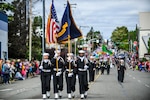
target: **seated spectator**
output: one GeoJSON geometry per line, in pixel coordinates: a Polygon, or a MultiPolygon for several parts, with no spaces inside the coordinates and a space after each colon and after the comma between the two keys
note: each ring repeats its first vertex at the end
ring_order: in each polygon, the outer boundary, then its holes
{"type": "Polygon", "coordinates": [[[20,80],[24,80],[24,79],[21,74],[20,72],[17,72],[15,76],[16,79],[20,80]]]}

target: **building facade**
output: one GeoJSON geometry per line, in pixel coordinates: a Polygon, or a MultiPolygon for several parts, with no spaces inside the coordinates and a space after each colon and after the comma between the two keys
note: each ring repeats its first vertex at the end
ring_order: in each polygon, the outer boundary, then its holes
{"type": "Polygon", "coordinates": [[[146,45],[146,42],[149,42],[147,41],[145,41],[145,37],[148,37],[150,33],[150,12],[140,12],[139,15],[139,58],[143,58],[144,57],[144,53],[145,55],[148,51],[148,49],[146,45]]]}
{"type": "Polygon", "coordinates": [[[8,18],[6,14],[2,12],[0,12],[0,58],[5,59],[5,60],[8,59],[8,18]]]}

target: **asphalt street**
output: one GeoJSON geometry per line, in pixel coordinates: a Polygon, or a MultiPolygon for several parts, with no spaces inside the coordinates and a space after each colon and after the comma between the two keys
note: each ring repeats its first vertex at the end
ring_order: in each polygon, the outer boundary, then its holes
{"type": "MultiPolygon", "coordinates": [[[[106,71],[104,75],[97,75],[95,79],[95,82],[91,83],[89,83],[89,87],[88,96],[86,100],[150,100],[150,73],[145,72],[133,71],[128,69],[125,73],[125,78],[124,83],[119,83],[117,80],[117,72],[115,68],[114,68],[110,70],[110,75],[108,75],[107,76],[106,71]]],[[[11,84],[6,85],[0,84],[0,99],[10,100],[29,99],[42,99],[41,89],[40,76],[37,76],[37,77],[26,79],[28,80],[20,81],[16,81],[11,84]]],[[[76,87],[75,98],[71,100],[80,100],[79,87],[78,81],[77,80],[76,87]]],[[[61,100],[67,100],[66,86],[66,82],[64,78],[64,89],[62,95],[63,95],[61,100]]],[[[54,99],[53,88],[53,84],[51,80],[51,96],[49,100],[53,100],[54,99]]]]}

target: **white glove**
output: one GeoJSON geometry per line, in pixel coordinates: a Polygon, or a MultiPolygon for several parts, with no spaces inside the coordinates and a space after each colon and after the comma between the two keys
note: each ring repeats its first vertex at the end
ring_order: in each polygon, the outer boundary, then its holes
{"type": "Polygon", "coordinates": [[[68,77],[72,77],[73,73],[68,73],[68,77]]]}
{"type": "Polygon", "coordinates": [[[57,58],[58,54],[56,53],[55,52],[54,58],[57,58]]]}
{"type": "Polygon", "coordinates": [[[67,60],[70,61],[71,59],[71,57],[67,57],[67,60]]]}
{"type": "Polygon", "coordinates": [[[56,76],[60,76],[62,72],[58,72],[57,71],[56,76]]]}
{"type": "Polygon", "coordinates": [[[88,69],[88,66],[86,65],[85,64],[84,69],[88,69]]]}
{"type": "Polygon", "coordinates": [[[40,66],[39,69],[43,69],[43,66],[40,66]]]}
{"type": "Polygon", "coordinates": [[[51,75],[51,79],[53,80],[53,75],[51,75]]]}
{"type": "Polygon", "coordinates": [[[76,75],[76,79],[78,79],[78,75],[76,75]]]}

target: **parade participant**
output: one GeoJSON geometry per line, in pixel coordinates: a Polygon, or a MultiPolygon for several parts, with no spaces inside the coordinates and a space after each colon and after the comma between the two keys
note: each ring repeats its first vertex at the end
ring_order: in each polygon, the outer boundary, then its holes
{"type": "Polygon", "coordinates": [[[42,91],[43,99],[49,98],[50,96],[50,86],[51,74],[52,68],[51,61],[47,58],[49,58],[49,54],[48,53],[44,53],[43,56],[43,61],[42,59],[41,64],[39,68],[41,71],[41,83],[42,91]]]}
{"type": "Polygon", "coordinates": [[[110,58],[108,56],[107,65],[106,63],[107,67],[107,75],[109,75],[110,71],[110,58]]]}
{"type": "Polygon", "coordinates": [[[78,57],[76,62],[78,70],[79,85],[80,92],[81,98],[82,99],[86,98],[87,96],[87,92],[89,88],[88,87],[87,73],[88,65],[87,67],[88,63],[88,59],[84,56],[85,51],[81,50],[79,52],[79,57],[78,57]]]}
{"type": "Polygon", "coordinates": [[[117,70],[118,75],[117,79],[118,77],[118,83],[120,81],[119,77],[120,69],[120,65],[119,60],[120,59],[116,58],[115,59],[117,70]]]}
{"type": "Polygon", "coordinates": [[[94,57],[92,56],[90,56],[89,69],[89,82],[93,82],[94,80],[95,75],[95,71],[96,65],[94,61],[94,57]]]}
{"type": "Polygon", "coordinates": [[[63,75],[64,67],[65,63],[64,60],[60,55],[61,51],[60,50],[56,50],[55,53],[55,54],[51,61],[53,65],[53,81],[54,89],[55,99],[61,98],[62,97],[63,83],[63,75]]]}
{"type": "Polygon", "coordinates": [[[105,67],[105,62],[103,57],[100,62],[101,64],[100,65],[101,71],[101,75],[105,74],[104,73],[105,67]]]}
{"type": "Polygon", "coordinates": [[[65,76],[66,77],[67,89],[68,99],[74,98],[75,86],[75,81],[76,77],[74,73],[75,65],[75,63],[73,57],[73,53],[68,53],[67,56],[68,56],[67,59],[65,66],[66,71],[65,76]],[[71,94],[72,91],[72,96],[71,94]]]}
{"type": "Polygon", "coordinates": [[[126,70],[125,63],[123,59],[120,60],[120,65],[118,71],[119,69],[119,71],[118,75],[119,73],[118,78],[121,83],[122,82],[124,81],[124,74],[125,72],[124,71],[126,70]]]}
{"type": "Polygon", "coordinates": [[[96,59],[96,75],[100,74],[99,73],[100,68],[100,64],[99,59],[96,59]]]}

